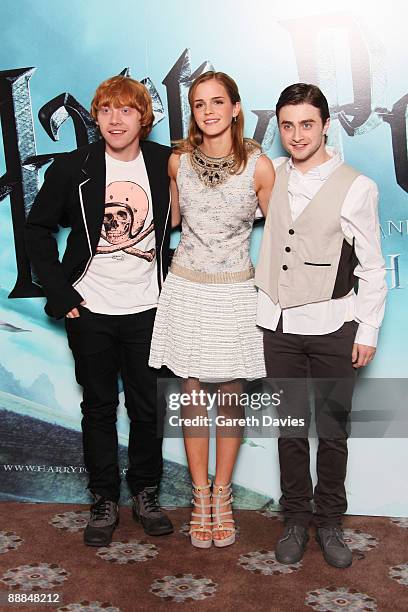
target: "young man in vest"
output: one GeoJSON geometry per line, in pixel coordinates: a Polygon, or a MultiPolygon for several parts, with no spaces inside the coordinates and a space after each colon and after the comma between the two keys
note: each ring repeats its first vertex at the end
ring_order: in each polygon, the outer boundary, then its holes
{"type": "Polygon", "coordinates": [[[133,497],[133,514],[149,535],[161,535],[173,532],[171,522],[158,506],[157,493],[162,471],[162,441],[156,432],[160,421],[156,398],[156,371],[148,366],[151,336],[159,293],[168,265],[169,233],[169,181],[167,171],[170,148],[143,139],[149,134],[154,120],[151,98],[143,84],[123,76],[116,76],[105,81],[96,89],[90,112],[99,125],[102,140],[58,157],[46,172],[44,183],[29,214],[26,227],[27,251],[47,297],[46,313],[56,318],[64,317],[69,344],[74,356],[77,382],[83,387],[82,418],[84,458],[89,474],[89,488],[93,495],[90,518],[84,534],[85,545],[106,546],[111,542],[113,532],[119,520],[118,505],[120,490],[116,423],[118,399],[118,372],[121,374],[130,424],[127,481],[133,497]],[[71,228],[65,252],[60,263],[54,234],[59,225],[71,228]]]}
{"type": "Polygon", "coordinates": [[[257,323],[264,328],[264,351],[268,378],[293,380],[279,383],[284,392],[279,410],[280,416],[304,419],[305,429],[300,434],[298,428],[290,427],[283,431],[278,442],[281,475],[282,505],[285,521],[284,532],[276,547],[276,559],[282,563],[293,564],[302,558],[308,539],[308,528],[312,518],[312,498],[315,506],[314,521],[317,528],[317,540],[328,563],[336,567],[348,567],[352,562],[352,555],[344,540],[341,524],[347,505],[344,482],[347,462],[347,425],[356,371],[370,362],[375,355],[378,331],[382,321],[386,291],[384,261],[381,252],[377,210],[378,192],[374,182],[342,162],[341,157],[325,146],[330,121],[327,100],[315,85],[299,83],[290,86],[281,93],[276,110],[282,145],[290,155],[277,169],[275,184],[269,207],[256,274],[256,283],[259,288],[257,323]],[[309,465],[309,446],[307,434],[310,418],[306,379],[309,375],[313,378],[318,442],[317,465],[317,484],[313,493],[309,465]],[[359,281],[358,293],[354,292],[356,277],[359,281]]]}

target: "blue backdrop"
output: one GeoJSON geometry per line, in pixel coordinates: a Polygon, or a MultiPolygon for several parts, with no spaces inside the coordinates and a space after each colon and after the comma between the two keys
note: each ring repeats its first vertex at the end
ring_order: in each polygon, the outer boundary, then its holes
{"type": "MultiPolygon", "coordinates": [[[[390,292],[377,356],[364,375],[383,387],[385,401],[393,389],[403,389],[408,370],[405,359],[408,319],[404,314],[407,303],[407,200],[408,182],[406,105],[408,101],[408,81],[404,78],[407,55],[405,26],[408,10],[397,2],[390,2],[375,14],[368,3],[342,2],[341,10],[319,1],[292,2],[289,9],[274,1],[225,1],[217,4],[216,9],[182,0],[149,4],[143,1],[125,0],[115,6],[102,0],[60,2],[19,0],[1,2],[0,17],[3,25],[0,61],[0,109],[2,128],[0,136],[0,431],[2,435],[0,462],[0,499],[76,501],[86,499],[82,490],[85,478],[80,451],[80,393],[74,379],[72,361],[62,324],[49,321],[43,312],[43,298],[27,297],[36,293],[22,243],[21,228],[51,154],[66,151],[96,137],[86,112],[95,89],[100,82],[128,67],[133,78],[145,79],[154,99],[157,121],[150,138],[166,144],[184,134],[188,119],[187,90],[193,77],[210,67],[230,73],[239,84],[246,118],[246,135],[256,137],[271,158],[282,155],[273,110],[281,89],[298,80],[317,83],[329,98],[332,120],[328,143],[340,150],[346,160],[378,183],[381,195],[380,219],[390,292]]],[[[351,439],[348,482],[350,513],[408,515],[408,495],[403,469],[408,459],[406,439],[384,438],[351,439]]],[[[253,439],[244,442],[235,475],[241,505],[254,506],[273,504],[279,495],[276,441],[253,439]]],[[[181,440],[167,440],[163,501],[170,503],[186,503],[188,493],[184,454],[181,440]]],[[[122,445],[126,445],[128,422],[121,404],[118,424],[122,445]]],[[[253,233],[252,254],[256,261],[262,227],[253,233]]],[[[363,406],[369,396],[359,393],[358,398],[363,406]]],[[[394,392],[394,402],[401,401],[401,392],[394,392]]]]}

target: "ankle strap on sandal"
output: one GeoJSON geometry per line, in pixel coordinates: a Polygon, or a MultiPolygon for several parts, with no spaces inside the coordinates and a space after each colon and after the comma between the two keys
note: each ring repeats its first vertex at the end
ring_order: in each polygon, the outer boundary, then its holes
{"type": "Polygon", "coordinates": [[[210,492],[211,490],[212,484],[209,480],[208,483],[205,485],[196,485],[196,484],[192,482],[192,485],[193,491],[197,491],[199,493],[206,490],[207,488],[210,492]]]}
{"type": "Polygon", "coordinates": [[[213,489],[212,497],[216,500],[216,506],[224,506],[232,503],[234,499],[232,494],[231,483],[225,485],[218,485],[214,484],[213,489]],[[222,502],[221,500],[227,500],[222,502]]]}
{"type": "Polygon", "coordinates": [[[192,482],[193,490],[192,488],[193,498],[190,502],[195,506],[199,506],[202,508],[210,507],[210,505],[205,505],[204,501],[211,498],[211,482],[206,485],[196,485],[192,482]],[[209,492],[204,492],[207,491],[209,492]]]}
{"type": "Polygon", "coordinates": [[[231,482],[227,484],[219,484],[213,483],[213,492],[217,492],[222,493],[225,491],[228,493],[232,492],[231,491],[231,487],[232,483],[231,482]]]}

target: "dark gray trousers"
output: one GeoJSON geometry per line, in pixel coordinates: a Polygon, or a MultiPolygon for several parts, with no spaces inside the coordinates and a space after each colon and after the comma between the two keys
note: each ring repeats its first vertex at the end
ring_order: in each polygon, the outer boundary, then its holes
{"type": "Polygon", "coordinates": [[[315,505],[314,523],[318,526],[339,525],[347,506],[345,483],[348,453],[347,448],[348,425],[356,372],[352,365],[352,349],[357,328],[357,322],[347,322],[339,329],[332,333],[323,335],[304,335],[283,333],[281,319],[276,331],[264,330],[264,348],[267,376],[273,379],[290,379],[277,381],[276,386],[283,391],[281,404],[278,408],[280,418],[289,417],[305,420],[305,427],[301,430],[295,427],[281,428],[278,444],[281,475],[281,504],[287,524],[299,524],[307,526],[312,518],[312,499],[315,505]],[[310,470],[308,431],[311,418],[311,395],[315,396],[314,402],[318,442],[317,463],[317,484],[313,492],[310,470]]]}

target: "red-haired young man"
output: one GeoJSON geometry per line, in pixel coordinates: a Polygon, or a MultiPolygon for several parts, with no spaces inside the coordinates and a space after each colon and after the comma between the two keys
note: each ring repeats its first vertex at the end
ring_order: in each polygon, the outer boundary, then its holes
{"type": "Polygon", "coordinates": [[[120,492],[116,422],[119,371],[123,382],[126,406],[130,421],[127,481],[133,497],[133,514],[150,536],[172,533],[172,524],[158,505],[157,494],[162,471],[162,441],[157,433],[162,407],[157,405],[156,396],[157,373],[148,366],[151,336],[159,292],[168,267],[169,235],[169,184],[167,164],[171,148],[145,140],[151,129],[154,119],[151,100],[147,90],[141,83],[124,76],[116,76],[105,81],[97,88],[92,103],[91,113],[98,124],[102,138],[97,142],[57,157],[46,173],[44,183],[29,214],[26,226],[27,251],[47,298],[46,313],[52,317],[65,319],[68,342],[74,356],[77,381],[83,387],[82,418],[84,458],[89,474],[89,488],[93,496],[90,519],[84,534],[85,544],[92,546],[107,546],[119,519],[118,504],[120,492]],[[60,262],[54,234],[60,224],[71,229],[64,254],[60,262]]]}

